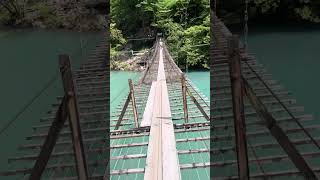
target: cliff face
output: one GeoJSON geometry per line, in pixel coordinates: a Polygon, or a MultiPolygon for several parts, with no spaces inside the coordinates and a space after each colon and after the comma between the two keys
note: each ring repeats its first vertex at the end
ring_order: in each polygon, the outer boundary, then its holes
{"type": "Polygon", "coordinates": [[[84,31],[95,30],[102,30],[106,25],[105,16],[97,14],[94,10],[86,8],[85,4],[74,0],[50,0],[52,1],[40,2],[36,2],[30,3],[25,4],[18,9],[19,16],[14,16],[13,13],[8,13],[6,9],[0,9],[0,23],[12,26],[25,27],[33,27],[47,29],[47,28],[54,29],[58,28],[78,30],[84,31]]]}
{"type": "Polygon", "coordinates": [[[56,0],[55,6],[55,10],[56,16],[60,18],[62,27],[69,29],[88,30],[99,30],[103,29],[106,25],[105,19],[103,15],[99,15],[91,9],[87,9],[84,4],[75,3],[73,0],[66,1],[64,0],[56,0]]]}

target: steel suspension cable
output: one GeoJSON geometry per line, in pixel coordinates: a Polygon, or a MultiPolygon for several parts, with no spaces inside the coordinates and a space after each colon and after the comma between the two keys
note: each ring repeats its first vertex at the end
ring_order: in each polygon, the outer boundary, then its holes
{"type": "Polygon", "coordinates": [[[263,168],[260,160],[257,155],[255,150],[249,140],[247,140],[249,147],[251,150],[253,154],[253,156],[254,156],[256,160],[260,170],[263,174],[263,176],[264,174],[263,179],[267,180],[267,176],[263,168]]]}
{"type": "MultiPolygon", "coordinates": [[[[119,92],[110,102],[111,105],[119,96],[120,95],[126,90],[128,89],[126,86],[122,88],[120,92],[119,90],[119,92]]],[[[139,73],[133,77],[133,79],[137,78],[140,74],[139,73]]]]}
{"type": "Polygon", "coordinates": [[[249,4],[248,0],[245,0],[245,5],[244,20],[244,48],[247,52],[248,48],[248,2],[249,4]]]}
{"type": "MultiPolygon", "coordinates": [[[[50,88],[53,83],[57,80],[59,73],[59,71],[56,71],[54,75],[51,77],[49,81],[47,81],[41,90],[37,92],[35,96],[28,101],[15,115],[12,119],[7,122],[1,129],[0,132],[0,136],[17,120],[40,96],[50,88]]],[[[82,52],[81,48],[79,53],[79,50],[74,52],[71,56],[75,56],[78,54],[82,52]]],[[[87,41],[87,43],[82,47],[86,47],[89,43],[89,41],[87,41]]]]}
{"type": "MultiPolygon", "coordinates": [[[[264,175],[263,178],[264,179],[266,180],[267,178],[267,176],[261,164],[260,160],[257,155],[255,150],[252,145],[249,139],[249,137],[247,140],[249,147],[251,150],[253,155],[256,160],[257,163],[260,170],[263,174],[264,175]]],[[[247,133],[246,121],[244,124],[244,129],[247,133]]],[[[248,163],[250,166],[250,161],[248,158],[248,163]]]]}
{"type": "Polygon", "coordinates": [[[32,98],[19,110],[17,114],[2,127],[0,131],[0,137],[12,124],[13,123],[30,107],[46,90],[57,80],[58,74],[58,70],[53,77],[46,83],[40,91],[36,93],[36,95],[32,98]]]}
{"type": "Polygon", "coordinates": [[[213,0],[214,2],[214,10],[215,16],[217,13],[216,14],[217,7],[217,0],[213,0]]]}
{"type": "MultiPolygon", "coordinates": [[[[166,54],[170,60],[168,61],[171,67],[171,69],[172,69],[174,70],[176,67],[177,71],[174,71],[179,77],[181,74],[182,73],[178,72],[179,71],[177,66],[174,65],[173,62],[172,58],[169,54],[168,56],[168,52],[166,48],[166,54]]],[[[200,94],[198,93],[190,83],[188,79],[187,81],[186,81],[193,90],[200,98],[206,105],[208,107],[210,107],[200,94]]]]}
{"type": "MultiPolygon", "coordinates": [[[[140,163],[142,158],[139,158],[138,163],[138,169],[140,167],[140,163]]],[[[142,145],[140,148],[140,154],[142,154],[142,151],[144,147],[142,145]]],[[[143,135],[143,142],[145,142],[145,137],[147,137],[147,135],[143,135]]],[[[138,173],[136,173],[135,178],[135,180],[137,180],[138,176],[138,173]]],[[[144,134],[145,133],[148,131],[144,130],[144,134]]]]}
{"type": "MultiPolygon", "coordinates": [[[[169,56],[166,48],[165,51],[166,49],[166,53],[167,57],[171,60],[168,60],[168,61],[170,65],[172,70],[176,69],[177,71],[173,71],[177,74],[180,75],[181,73],[177,72],[179,71],[175,65],[174,65],[170,55],[169,56]]],[[[223,157],[223,152],[220,142],[219,144],[218,151],[222,152],[218,154],[222,157],[224,163],[226,162],[224,156],[223,157]]],[[[207,106],[208,107],[209,107],[207,103],[206,102],[197,91],[193,88],[191,84],[187,81],[188,84],[192,87],[193,91],[197,93],[197,94],[202,100],[203,101],[204,101],[207,106]]],[[[198,132],[201,138],[205,138],[202,133],[200,127],[198,127],[196,128],[200,131],[198,132]]],[[[202,141],[204,145],[205,145],[208,150],[212,149],[209,147],[208,146],[206,142],[202,141]]],[[[218,137],[215,133],[214,136],[213,134],[214,138],[218,139],[218,137]]],[[[195,122],[197,121],[193,120],[191,120],[195,122]]]]}

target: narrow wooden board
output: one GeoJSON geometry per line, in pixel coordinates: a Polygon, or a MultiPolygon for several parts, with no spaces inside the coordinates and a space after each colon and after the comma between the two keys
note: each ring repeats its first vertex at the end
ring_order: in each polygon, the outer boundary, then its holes
{"type": "Polygon", "coordinates": [[[151,86],[147,102],[144,112],[143,117],[141,122],[140,127],[146,127],[151,125],[151,121],[152,117],[154,104],[156,92],[156,82],[154,81],[151,86]]]}
{"type": "Polygon", "coordinates": [[[168,92],[164,68],[163,57],[163,49],[161,46],[160,50],[158,72],[157,80],[155,83],[155,100],[153,108],[151,127],[150,133],[145,172],[144,177],[145,180],[155,179],[164,180],[170,179],[171,180],[180,180],[181,176],[178,156],[176,147],[176,143],[170,107],[168,92]]]}

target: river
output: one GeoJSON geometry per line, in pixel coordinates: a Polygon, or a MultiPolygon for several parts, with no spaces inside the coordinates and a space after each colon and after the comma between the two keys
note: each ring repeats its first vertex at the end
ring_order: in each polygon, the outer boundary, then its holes
{"type": "MultiPolygon", "coordinates": [[[[0,47],[1,51],[0,72],[0,79],[2,83],[0,95],[0,126],[2,127],[20,111],[31,99],[58,71],[57,60],[58,53],[67,53],[72,54],[73,64],[79,65],[87,55],[87,53],[94,45],[97,41],[97,33],[52,32],[48,31],[31,31],[0,31],[0,47]],[[89,44],[84,48],[85,52],[81,50],[79,41],[80,37],[89,44]]],[[[249,37],[249,47],[251,52],[255,54],[259,62],[265,65],[269,72],[273,74],[273,79],[277,80],[289,90],[297,100],[299,104],[305,106],[306,112],[313,114],[319,121],[320,113],[318,106],[318,100],[320,100],[320,84],[318,79],[320,76],[320,53],[318,53],[320,38],[320,28],[314,30],[289,27],[287,28],[272,27],[268,28],[262,27],[251,27],[249,37]]],[[[25,142],[24,137],[32,133],[32,126],[37,124],[40,118],[45,115],[50,108],[50,104],[56,102],[55,96],[61,92],[61,87],[59,82],[55,81],[52,86],[41,95],[0,137],[2,145],[0,149],[0,171],[7,167],[7,158],[15,154],[17,146],[25,142]]],[[[111,113],[126,95],[128,85],[127,78],[135,79],[139,78],[139,73],[125,72],[111,72],[111,113]]],[[[186,75],[193,83],[205,95],[209,98],[209,72],[190,72],[186,75]]]]}
{"type": "MultiPolygon", "coordinates": [[[[122,101],[126,96],[128,93],[128,78],[130,78],[136,81],[140,78],[141,73],[133,72],[112,71],[111,74],[111,78],[110,83],[111,81],[110,94],[110,99],[111,103],[110,108],[112,114],[115,110],[115,109],[122,101]]],[[[210,81],[209,71],[195,71],[187,73],[187,76],[192,82],[205,96],[209,98],[210,92],[210,85],[209,81],[210,81]]]]}
{"type": "MultiPolygon", "coordinates": [[[[316,120],[320,121],[320,111],[319,107],[320,95],[320,85],[319,81],[320,75],[320,54],[319,52],[320,48],[319,44],[320,40],[320,25],[292,25],[278,24],[276,25],[249,25],[248,45],[249,51],[255,55],[258,61],[264,65],[269,73],[271,73],[274,80],[278,80],[280,84],[284,86],[292,95],[296,99],[298,104],[305,107],[305,112],[313,115],[316,120]]],[[[240,31],[234,29],[235,33],[240,31]]]]}
{"type": "Polygon", "coordinates": [[[0,49],[1,53],[0,70],[0,79],[1,83],[0,98],[0,125],[1,129],[10,121],[16,119],[7,130],[0,135],[1,148],[0,149],[0,170],[7,169],[7,161],[8,157],[12,157],[16,152],[17,146],[25,142],[24,138],[32,133],[32,126],[37,124],[40,118],[45,116],[46,112],[51,108],[50,105],[58,100],[54,97],[62,93],[61,88],[60,77],[58,65],[58,55],[62,53],[68,53],[71,57],[71,61],[75,68],[85,59],[89,52],[97,42],[99,37],[98,33],[81,33],[66,31],[47,31],[25,30],[0,30],[0,49]],[[32,99],[39,92],[45,87],[47,82],[55,78],[56,78],[40,96],[29,106],[21,114],[18,118],[14,118],[32,99]],[[80,38],[83,43],[81,49],[80,38]]]}

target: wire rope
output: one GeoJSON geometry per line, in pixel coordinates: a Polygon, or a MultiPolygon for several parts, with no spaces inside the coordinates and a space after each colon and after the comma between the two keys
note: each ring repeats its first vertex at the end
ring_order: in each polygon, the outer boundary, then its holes
{"type": "Polygon", "coordinates": [[[280,99],[271,89],[267,84],[261,77],[251,66],[246,60],[245,62],[249,68],[256,76],[259,80],[267,89],[271,94],[280,104],[291,117],[303,131],[311,140],[318,148],[320,151],[320,146],[317,142],[311,135],[303,126],[295,117],[291,112],[283,103],[280,99]]]}
{"type": "Polygon", "coordinates": [[[245,23],[244,21],[244,46],[245,50],[248,50],[248,0],[245,0],[245,6],[244,19],[245,23]]]}

